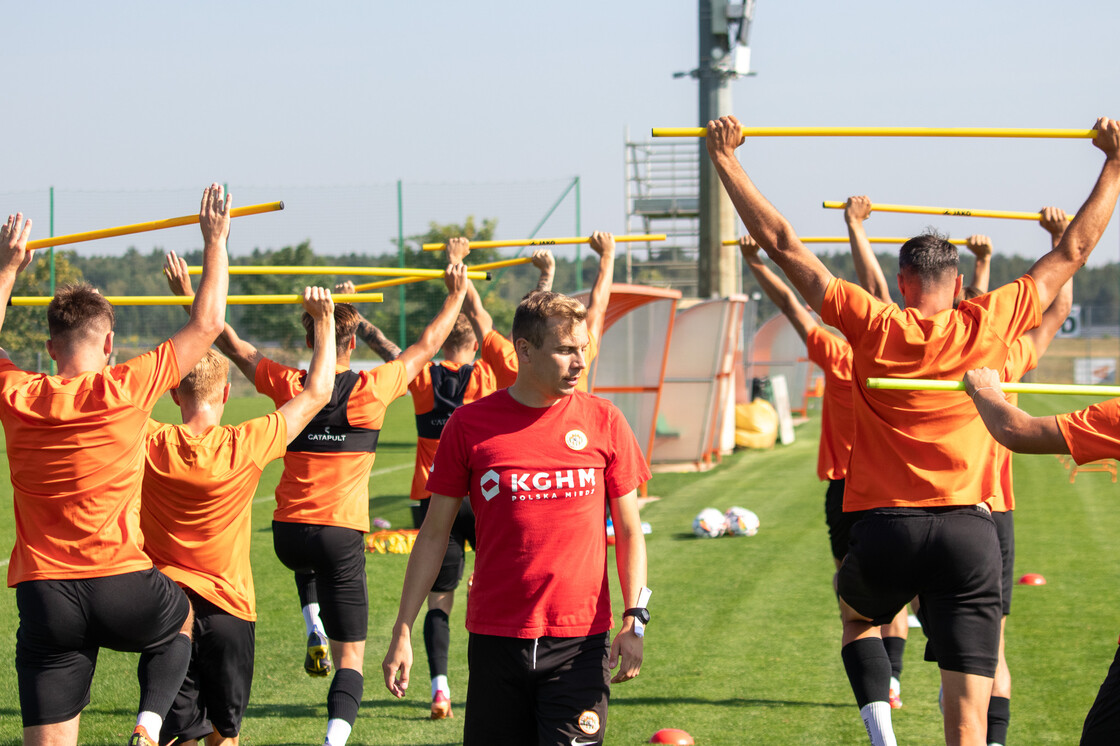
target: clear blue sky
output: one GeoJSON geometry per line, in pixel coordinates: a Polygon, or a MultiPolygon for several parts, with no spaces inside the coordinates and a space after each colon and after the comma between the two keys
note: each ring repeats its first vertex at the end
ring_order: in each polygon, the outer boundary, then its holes
{"type": "MultiPolygon", "coordinates": [[[[584,229],[622,229],[624,131],[640,137],[652,126],[695,126],[696,82],[670,76],[696,66],[696,4],[689,0],[526,2],[301,2],[161,3],[104,1],[23,3],[8,7],[0,60],[7,84],[0,194],[41,189],[199,189],[211,180],[257,186],[286,199],[282,187],[410,182],[482,183],[582,178],[584,229]]],[[[1116,60],[1120,3],[1019,1],[914,3],[891,1],[758,0],[751,37],[754,77],[734,83],[735,112],[746,124],[1090,127],[1098,114],[1120,117],[1120,65],[1116,60]]],[[[805,235],[843,232],[839,213],[820,209],[819,201],[867,192],[874,201],[1017,210],[1052,204],[1075,210],[1087,194],[1102,159],[1086,141],[828,140],[772,140],[744,146],[740,156],[760,187],[805,235]]],[[[1000,251],[1037,256],[1046,244],[1042,230],[1030,224],[958,218],[937,223],[955,236],[987,231],[1000,251]]],[[[917,233],[929,218],[880,214],[867,223],[870,234],[917,233]]],[[[1102,258],[1117,260],[1116,220],[1101,245],[1102,258]]],[[[120,223],[107,211],[95,228],[120,223]]]]}

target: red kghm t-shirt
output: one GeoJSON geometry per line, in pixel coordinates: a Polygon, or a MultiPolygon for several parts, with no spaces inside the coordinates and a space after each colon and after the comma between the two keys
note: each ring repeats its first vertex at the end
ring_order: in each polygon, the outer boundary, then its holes
{"type": "Polygon", "coordinates": [[[606,632],[612,625],[606,559],[605,508],[607,499],[625,495],[649,479],[650,473],[634,435],[618,408],[604,399],[577,392],[544,409],[523,406],[503,390],[456,410],[446,425],[426,488],[434,494],[454,497],[469,496],[476,518],[477,541],[474,580],[468,599],[466,626],[472,633],[530,639],[544,636],[577,637],[606,632]]]}

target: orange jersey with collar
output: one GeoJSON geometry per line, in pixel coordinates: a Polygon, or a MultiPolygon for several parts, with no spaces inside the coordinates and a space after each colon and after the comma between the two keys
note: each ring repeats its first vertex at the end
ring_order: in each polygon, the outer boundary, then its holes
{"type": "Polygon", "coordinates": [[[9,586],[31,580],[105,577],[149,569],[153,564],[144,552],[139,517],[147,417],[160,396],[180,382],[179,367],[172,341],[168,340],[151,352],[115,366],[69,378],[24,372],[7,359],[0,360],[0,421],[3,425],[14,494],[16,537],[8,571],[9,586]]]}
{"type": "Polygon", "coordinates": [[[854,430],[854,414],[852,384],[852,358],[850,344],[817,325],[807,332],[808,358],[821,368],[825,377],[824,395],[822,399],[821,432],[818,453],[817,473],[820,480],[834,480],[845,479],[848,469],[854,430]]]}
{"type": "Polygon", "coordinates": [[[145,541],[144,550],[164,574],[236,617],[249,621],[256,621],[254,585],[250,563],[251,506],[262,471],[269,462],[284,455],[288,428],[284,417],[277,412],[236,425],[213,427],[196,436],[185,427],[150,421],[141,506],[141,525],[145,541]]]}
{"type": "MultiPolygon", "coordinates": [[[[438,362],[430,361],[408,387],[412,399],[417,420],[418,436],[416,458],[410,496],[413,501],[429,498],[431,494],[425,487],[439,441],[439,437],[424,437],[423,432],[434,434],[441,431],[451,412],[442,411],[449,407],[448,401],[437,407],[436,392],[433,383],[433,367],[439,367],[453,375],[461,371],[463,364],[444,361],[438,362]]],[[[493,369],[485,361],[475,361],[471,366],[469,377],[461,391],[455,391],[451,394],[459,406],[474,401],[498,390],[497,378],[493,369]]]]}
{"type": "Polygon", "coordinates": [[[844,511],[854,511],[885,507],[930,507],[978,504],[994,493],[996,478],[994,451],[989,434],[965,392],[869,390],[866,378],[889,377],[961,380],[967,371],[980,366],[1002,370],[1012,343],[1026,331],[1040,324],[1041,312],[1036,285],[1028,275],[994,291],[928,317],[880,301],[856,285],[833,277],[825,290],[821,319],[840,330],[851,344],[853,356],[855,427],[851,460],[845,484],[844,511]]]}
{"type": "Polygon", "coordinates": [[[1078,465],[1109,458],[1116,459],[1120,458],[1120,398],[1116,398],[1094,404],[1082,410],[1055,416],[1057,424],[1074,460],[1078,465]]]}
{"type": "MultiPolygon", "coordinates": [[[[494,371],[499,389],[507,388],[513,384],[517,376],[518,362],[514,346],[510,340],[492,329],[486,336],[481,347],[480,356],[494,371]]],[[[587,368],[578,380],[576,390],[586,393],[589,389],[588,377],[592,361],[597,357],[599,346],[597,338],[589,333],[588,347],[584,358],[587,368]]]]}
{"type": "MultiPolygon", "coordinates": [[[[999,477],[995,493],[988,502],[993,512],[1007,512],[1015,509],[1012,469],[1012,452],[993,440],[996,456],[997,472],[999,477]]],[[[1036,367],[1038,362],[1037,348],[1028,337],[1020,337],[1012,346],[1000,378],[1003,382],[1017,382],[1028,372],[1036,367]]],[[[1018,393],[1007,393],[1007,401],[1017,407],[1018,393]]]]}
{"type": "MultiPolygon", "coordinates": [[[[294,450],[298,442],[293,440],[284,457],[284,469],[276,491],[277,506],[273,519],[283,522],[336,526],[369,532],[368,480],[375,458],[374,451],[319,452],[294,450]]],[[[336,385],[332,400],[324,409],[335,407],[344,413],[351,426],[373,431],[375,440],[389,403],[405,393],[407,386],[404,363],[394,361],[354,375],[358,379],[344,401],[337,401],[339,378],[350,372],[348,368],[336,367],[336,385]]],[[[256,368],[255,379],[257,390],[272,399],[278,408],[302,391],[305,372],[263,358],[256,368]]]]}

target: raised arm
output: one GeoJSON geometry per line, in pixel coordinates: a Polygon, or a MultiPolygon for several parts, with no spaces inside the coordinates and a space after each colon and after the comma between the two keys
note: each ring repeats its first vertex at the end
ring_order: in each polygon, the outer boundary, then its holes
{"type": "Polygon", "coordinates": [[[611,233],[595,231],[590,238],[590,248],[600,256],[599,270],[594,284],[591,289],[587,311],[586,323],[589,334],[601,341],[606,312],[609,302],[613,280],[615,249],[615,242],[611,233]]]}
{"type": "Polygon", "coordinates": [[[200,212],[199,221],[204,240],[202,271],[198,289],[191,306],[189,321],[171,337],[180,370],[185,376],[201,359],[223,330],[228,286],[228,258],[226,248],[230,227],[230,211],[232,199],[220,184],[214,183],[204,191],[200,212]]]}
{"type": "MultiPolygon", "coordinates": [[[[390,362],[398,358],[401,353],[400,348],[390,340],[381,330],[358,313],[358,324],[356,328],[356,336],[361,339],[385,362],[390,362]]],[[[334,293],[339,294],[352,294],[356,291],[352,281],[346,280],[336,284],[334,293]]]]}
{"type": "Polygon", "coordinates": [[[1069,447],[1061,433],[1055,417],[1034,417],[1007,402],[1002,391],[998,373],[992,369],[981,368],[969,371],[964,378],[965,388],[977,409],[985,425],[996,441],[1010,450],[1019,453],[1069,453],[1069,447]]]}
{"type": "Polygon", "coordinates": [[[533,253],[531,259],[531,263],[539,270],[540,275],[534,291],[551,291],[553,286],[555,267],[555,259],[550,249],[536,249],[533,253]]]}
{"type": "Polygon", "coordinates": [[[759,254],[759,245],[749,236],[744,236],[739,239],[740,251],[749,268],[765,294],[789,320],[803,341],[807,343],[809,331],[819,325],[802,304],[800,300],[788,286],[771,270],[766,266],[759,254]]]}
{"type": "Polygon", "coordinates": [[[411,382],[420,372],[427,362],[433,358],[448,336],[462,307],[467,290],[466,267],[462,264],[449,265],[445,273],[445,281],[448,291],[448,295],[441,310],[425,329],[417,342],[405,349],[397,359],[405,365],[407,380],[411,382]]]}
{"type": "Polygon", "coordinates": [[[312,419],[330,400],[333,390],[336,353],[335,349],[334,306],[330,291],[317,287],[307,287],[304,292],[303,307],[312,316],[314,323],[314,345],[306,379],[302,390],[277,410],[286,420],[288,445],[300,434],[312,419]]]}
{"type": "MultiPolygon", "coordinates": [[[[32,221],[28,219],[20,225],[23,220],[22,212],[9,216],[6,222],[0,229],[0,332],[6,317],[6,311],[18,274],[24,270],[31,260],[32,252],[27,251],[26,245],[29,238],[32,221]]],[[[7,352],[0,348],[0,358],[9,359],[7,352]]]]}
{"type": "Polygon", "coordinates": [[[1051,244],[1051,250],[1056,249],[1069,225],[1069,221],[1065,212],[1060,208],[1050,206],[1046,206],[1040,212],[1040,226],[1044,228],[1050,236],[1051,244]]]}
{"type": "Polygon", "coordinates": [[[988,236],[980,234],[975,234],[968,237],[966,241],[966,248],[975,256],[975,263],[972,281],[968,287],[972,290],[974,295],[982,295],[988,292],[990,280],[990,263],[993,250],[992,243],[988,236]]]}
{"type": "Polygon", "coordinates": [[[733,115],[708,122],[706,144],[710,158],[748,232],[779,267],[797,291],[815,311],[820,311],[826,288],[832,276],[820,260],[802,244],[789,222],[781,214],[756,188],[738,161],[735,151],[744,141],[739,121],[733,115]]]}
{"type": "Polygon", "coordinates": [[[485,338],[493,328],[493,319],[483,305],[480,297],[475,287],[471,281],[467,279],[467,290],[463,305],[463,311],[471,325],[478,343],[482,345],[485,338]]]}
{"type": "MultiPolygon", "coordinates": [[[[218,349],[229,358],[250,382],[255,384],[255,371],[260,361],[264,358],[253,345],[241,339],[229,324],[223,323],[223,329],[214,342],[218,349]]],[[[186,262],[173,251],[166,255],[163,271],[171,291],[174,295],[189,297],[194,295],[186,262]]]]}
{"type": "Polygon", "coordinates": [[[1042,307],[1048,307],[1064,284],[1088,259],[1108,224],[1120,192],[1120,125],[1117,121],[1102,117],[1098,119],[1095,128],[1098,132],[1092,143],[1105,154],[1105,160],[1097,180],[1087,200],[1082,206],[1054,249],[1039,259],[1027,272],[1036,282],[1042,307]]]}
{"type": "Polygon", "coordinates": [[[863,223],[872,213],[872,202],[868,196],[851,196],[845,204],[844,216],[848,231],[854,266],[860,286],[885,303],[892,303],[889,286],[864,230],[863,223]]]}

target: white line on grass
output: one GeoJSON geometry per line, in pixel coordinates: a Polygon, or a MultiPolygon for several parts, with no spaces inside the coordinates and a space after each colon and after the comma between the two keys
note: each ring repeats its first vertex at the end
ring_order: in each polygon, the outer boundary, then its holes
{"type": "MultiPolygon", "coordinates": [[[[370,472],[370,477],[378,476],[406,469],[410,469],[414,467],[414,463],[406,463],[382,469],[377,469],[370,472]]],[[[275,501],[274,495],[255,499],[253,504],[258,504],[264,502],[275,501]]]]}

